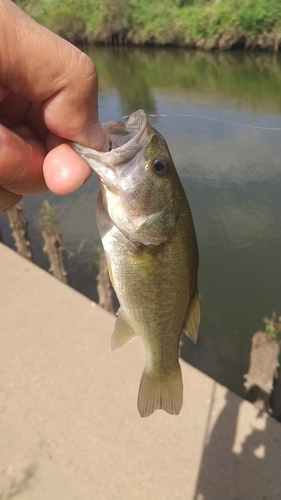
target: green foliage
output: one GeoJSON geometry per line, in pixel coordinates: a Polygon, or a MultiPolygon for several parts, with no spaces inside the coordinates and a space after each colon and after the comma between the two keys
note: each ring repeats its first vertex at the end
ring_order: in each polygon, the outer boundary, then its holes
{"type": "Polygon", "coordinates": [[[22,9],[27,12],[28,12],[28,14],[34,18],[39,14],[44,9],[46,1],[44,0],[15,0],[14,3],[16,4],[22,9]]]}
{"type": "Polygon", "coordinates": [[[90,33],[97,27],[101,20],[103,12],[101,8],[103,4],[102,0],[80,0],[78,5],[77,0],[52,0],[45,2],[44,10],[43,10],[37,20],[49,28],[65,38],[73,42],[81,42],[86,41],[90,33]]]}
{"type": "Polygon", "coordinates": [[[250,40],[265,33],[272,34],[278,38],[281,31],[281,0],[141,0],[17,0],[16,3],[39,22],[73,42],[113,42],[113,36],[117,36],[118,42],[123,41],[139,44],[152,43],[156,45],[173,44],[184,45],[197,42],[201,40],[207,42],[232,30],[245,36],[250,40]]]}
{"type": "Polygon", "coordinates": [[[45,229],[56,229],[57,223],[56,219],[55,218],[55,210],[53,206],[46,200],[44,200],[42,206],[41,211],[40,209],[41,221],[42,227],[45,229]]]}
{"type": "Polygon", "coordinates": [[[241,4],[238,14],[238,18],[241,29],[249,32],[255,34],[260,32],[264,30],[269,30],[276,25],[278,20],[280,20],[281,10],[280,6],[281,6],[280,0],[247,0],[241,4]]]}
{"type": "Polygon", "coordinates": [[[271,319],[267,317],[264,318],[263,321],[266,325],[265,330],[266,337],[270,340],[276,341],[277,342],[278,341],[278,337],[280,333],[281,329],[281,317],[280,315],[277,321],[276,317],[276,313],[274,312],[271,319]]]}
{"type": "Polygon", "coordinates": [[[122,37],[127,34],[132,24],[131,9],[130,2],[127,0],[104,0],[101,4],[99,10],[100,15],[98,23],[95,23],[95,26],[92,25],[91,35],[89,39],[90,42],[97,40],[100,42],[111,42],[115,36],[122,41],[122,37]]]}
{"type": "Polygon", "coordinates": [[[181,23],[185,30],[186,36],[189,40],[197,40],[203,37],[202,28],[202,18],[204,14],[204,7],[201,5],[196,5],[191,8],[185,8],[180,11],[180,19],[181,23]]]}
{"type": "Polygon", "coordinates": [[[134,43],[153,43],[156,45],[174,43],[182,36],[182,29],[178,17],[178,9],[172,0],[150,2],[152,0],[132,0],[126,3],[130,4],[132,24],[128,34],[134,43]]]}
{"type": "Polygon", "coordinates": [[[201,1],[194,2],[191,6],[187,4],[179,13],[180,17],[185,25],[191,37],[196,40],[203,37],[208,39],[216,35],[220,35],[230,29],[234,29],[240,32],[248,32],[249,34],[256,35],[266,30],[270,30],[277,26],[281,18],[281,0],[222,0],[221,1],[199,2],[201,1]]]}
{"type": "Polygon", "coordinates": [[[209,38],[215,35],[223,33],[227,29],[236,25],[236,12],[233,8],[233,5],[227,2],[219,2],[221,3],[211,5],[205,9],[201,19],[201,31],[206,38],[209,38]]]}

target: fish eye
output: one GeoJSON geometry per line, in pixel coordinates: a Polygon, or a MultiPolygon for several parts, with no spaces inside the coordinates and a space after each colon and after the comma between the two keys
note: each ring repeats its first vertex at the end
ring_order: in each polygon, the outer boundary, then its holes
{"type": "Polygon", "coordinates": [[[153,160],[153,166],[155,173],[159,176],[163,176],[167,175],[168,171],[168,165],[166,161],[162,158],[158,157],[153,160]]]}

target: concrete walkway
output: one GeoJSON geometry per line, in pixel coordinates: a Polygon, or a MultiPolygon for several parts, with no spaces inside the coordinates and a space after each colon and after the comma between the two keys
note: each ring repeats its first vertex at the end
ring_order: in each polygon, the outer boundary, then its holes
{"type": "Polygon", "coordinates": [[[0,245],[0,499],[41,500],[281,500],[281,425],[186,363],[182,362],[184,389],[184,404],[180,416],[171,416],[160,410],[145,420],[139,416],[136,405],[138,387],[145,360],[142,344],[139,337],[115,353],[110,352],[110,340],[115,318],[69,287],[61,283],[5,246],[0,245]]]}

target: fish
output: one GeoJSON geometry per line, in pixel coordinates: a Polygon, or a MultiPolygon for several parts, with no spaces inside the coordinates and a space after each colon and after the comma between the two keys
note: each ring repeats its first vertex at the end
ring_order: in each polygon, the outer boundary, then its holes
{"type": "Polygon", "coordinates": [[[138,409],[141,417],[147,417],[158,409],[162,409],[171,414],[179,414],[183,401],[183,387],[181,369],[179,362],[179,343],[182,330],[196,343],[200,319],[200,306],[197,280],[199,260],[196,234],[189,204],[164,137],[152,127],[144,110],[140,109],[132,114],[127,121],[109,121],[102,125],[106,136],[105,146],[101,152],[73,143],[73,148],[97,174],[100,186],[99,194],[96,202],[95,215],[107,261],[110,278],[120,304],[111,341],[112,350],[118,349],[138,335],[142,338],[146,354],[146,362],[140,383],[138,397],[138,409]]]}

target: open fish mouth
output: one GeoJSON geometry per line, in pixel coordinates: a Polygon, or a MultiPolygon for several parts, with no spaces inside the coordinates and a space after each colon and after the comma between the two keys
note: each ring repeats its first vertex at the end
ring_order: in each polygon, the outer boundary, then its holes
{"type": "Polygon", "coordinates": [[[124,145],[129,146],[128,142],[132,141],[137,142],[142,136],[148,124],[147,114],[142,110],[138,110],[128,117],[127,122],[107,122],[106,124],[102,125],[105,131],[106,135],[106,141],[104,147],[105,152],[122,147],[124,145]]]}
{"type": "Polygon", "coordinates": [[[90,158],[104,163],[113,167],[126,163],[132,159],[139,151],[146,147],[151,139],[153,129],[149,123],[147,116],[144,110],[140,109],[132,114],[126,122],[120,121],[110,121],[102,124],[106,136],[106,140],[102,151],[98,151],[90,148],[87,148],[78,143],[72,143],[72,147],[76,150],[77,153],[83,157],[90,158]]]}

